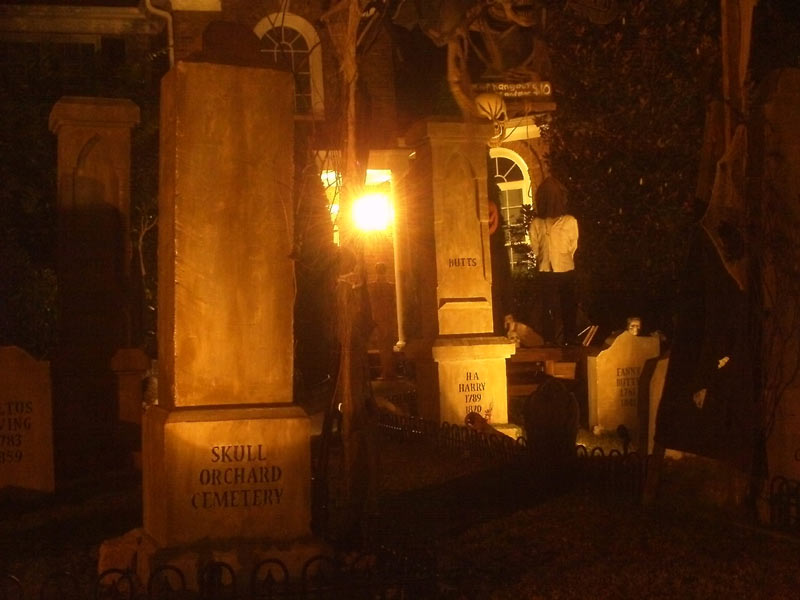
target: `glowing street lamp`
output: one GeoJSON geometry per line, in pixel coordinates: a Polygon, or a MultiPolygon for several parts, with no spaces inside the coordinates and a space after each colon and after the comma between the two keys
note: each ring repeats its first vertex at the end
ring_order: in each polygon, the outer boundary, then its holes
{"type": "Polygon", "coordinates": [[[389,198],[386,194],[378,193],[363,195],[353,203],[352,212],[353,221],[356,227],[362,231],[369,232],[384,231],[392,224],[394,216],[392,204],[389,198]]]}

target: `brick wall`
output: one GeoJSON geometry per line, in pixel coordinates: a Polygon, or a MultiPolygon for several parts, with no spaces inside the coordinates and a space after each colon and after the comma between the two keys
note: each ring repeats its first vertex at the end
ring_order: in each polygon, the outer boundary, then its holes
{"type": "MultiPolygon", "coordinates": [[[[362,90],[362,109],[368,109],[368,114],[361,113],[363,120],[361,131],[367,133],[366,141],[370,147],[379,148],[394,147],[397,135],[397,114],[391,40],[388,31],[382,29],[377,39],[360,63],[360,82],[362,90]]],[[[325,122],[317,122],[313,128],[303,127],[307,130],[314,130],[318,147],[335,147],[341,144],[345,133],[341,117],[343,110],[343,88],[336,55],[328,30],[319,20],[323,13],[321,0],[300,0],[291,2],[291,11],[306,20],[315,27],[322,47],[323,81],[325,96],[325,122]]],[[[238,22],[252,30],[261,19],[272,13],[280,11],[280,0],[223,0],[221,12],[193,12],[181,11],[174,13],[175,57],[179,61],[202,49],[202,31],[211,21],[220,20],[238,22]]]]}
{"type": "Polygon", "coordinates": [[[360,64],[360,77],[365,86],[369,98],[370,108],[369,126],[371,146],[375,148],[387,148],[396,146],[397,130],[397,114],[391,40],[387,30],[383,27],[380,34],[360,64]]]}
{"type": "Polygon", "coordinates": [[[207,25],[213,21],[222,19],[220,12],[178,11],[173,14],[174,47],[175,61],[181,60],[202,50],[202,34],[207,25]]]}

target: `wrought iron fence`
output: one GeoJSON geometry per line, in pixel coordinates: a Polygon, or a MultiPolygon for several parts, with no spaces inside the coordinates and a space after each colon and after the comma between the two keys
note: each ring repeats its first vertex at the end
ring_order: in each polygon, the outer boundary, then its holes
{"type": "Polygon", "coordinates": [[[607,452],[598,446],[590,450],[582,445],[577,445],[576,450],[577,461],[573,477],[576,485],[585,491],[597,494],[611,495],[637,501],[641,499],[644,488],[646,472],[646,458],[637,452],[621,452],[615,448],[607,452]]]}
{"type": "MultiPolygon", "coordinates": [[[[523,469],[534,469],[536,458],[530,454],[525,436],[514,439],[500,433],[478,431],[465,426],[434,422],[411,416],[394,414],[381,411],[378,419],[379,425],[384,432],[395,439],[407,441],[425,441],[440,449],[478,456],[500,463],[515,463],[523,469]]],[[[588,492],[621,496],[635,501],[640,499],[643,491],[646,471],[646,458],[636,452],[621,451],[614,449],[607,452],[600,446],[590,449],[578,444],[575,449],[575,460],[563,466],[571,472],[565,474],[572,485],[588,492]]]]}
{"type": "Polygon", "coordinates": [[[800,533],[800,481],[780,476],[772,478],[770,483],[768,501],[770,526],[775,529],[796,535],[800,533]]]}
{"type": "Polygon", "coordinates": [[[411,598],[438,598],[434,559],[428,556],[413,558],[386,550],[343,557],[320,555],[306,561],[299,576],[291,576],[286,564],[275,558],[263,560],[254,566],[250,572],[238,577],[235,568],[226,562],[213,561],[204,565],[196,575],[196,585],[189,585],[190,577],[176,566],[165,564],[154,570],[146,582],[141,582],[134,572],[128,570],[110,569],[89,582],[73,574],[61,571],[48,576],[39,586],[28,586],[18,578],[9,574],[0,575],[0,600],[277,600],[368,599],[373,600],[411,598]]]}
{"type": "Polygon", "coordinates": [[[526,457],[527,453],[524,437],[514,439],[498,432],[479,431],[465,426],[435,422],[412,416],[395,414],[384,411],[378,411],[378,424],[382,431],[393,439],[409,441],[425,441],[440,449],[450,450],[499,461],[511,461],[526,457]]]}

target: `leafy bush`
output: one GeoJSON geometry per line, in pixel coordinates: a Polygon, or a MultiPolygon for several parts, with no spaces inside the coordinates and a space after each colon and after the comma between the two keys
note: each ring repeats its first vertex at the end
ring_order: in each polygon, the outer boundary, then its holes
{"type": "Polygon", "coordinates": [[[651,326],[669,330],[676,284],[695,204],[694,193],[702,139],[706,101],[718,79],[719,2],[668,0],[659,3],[640,0],[627,3],[619,18],[607,25],[596,24],[555,2],[548,14],[546,37],[552,54],[554,95],[558,107],[543,130],[550,147],[549,161],[552,171],[566,184],[570,194],[570,211],[580,220],[581,236],[577,265],[585,308],[593,322],[618,327],[630,314],[640,314],[651,326]]]}

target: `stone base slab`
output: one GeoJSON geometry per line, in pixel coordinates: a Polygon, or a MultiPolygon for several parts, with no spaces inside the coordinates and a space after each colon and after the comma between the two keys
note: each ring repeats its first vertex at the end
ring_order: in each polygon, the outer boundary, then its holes
{"type": "Polygon", "coordinates": [[[310,535],[311,489],[310,421],[305,411],[295,405],[236,406],[167,409],[157,406],[149,407],[144,416],[143,460],[143,492],[144,530],[163,547],[185,546],[209,539],[266,539],[278,541],[301,539],[310,535]]]}
{"type": "Polygon", "coordinates": [[[440,421],[462,425],[467,414],[477,411],[492,427],[497,423],[508,423],[508,409],[506,359],[515,352],[515,343],[507,338],[496,336],[439,337],[432,347],[432,355],[438,366],[440,421]]]}

